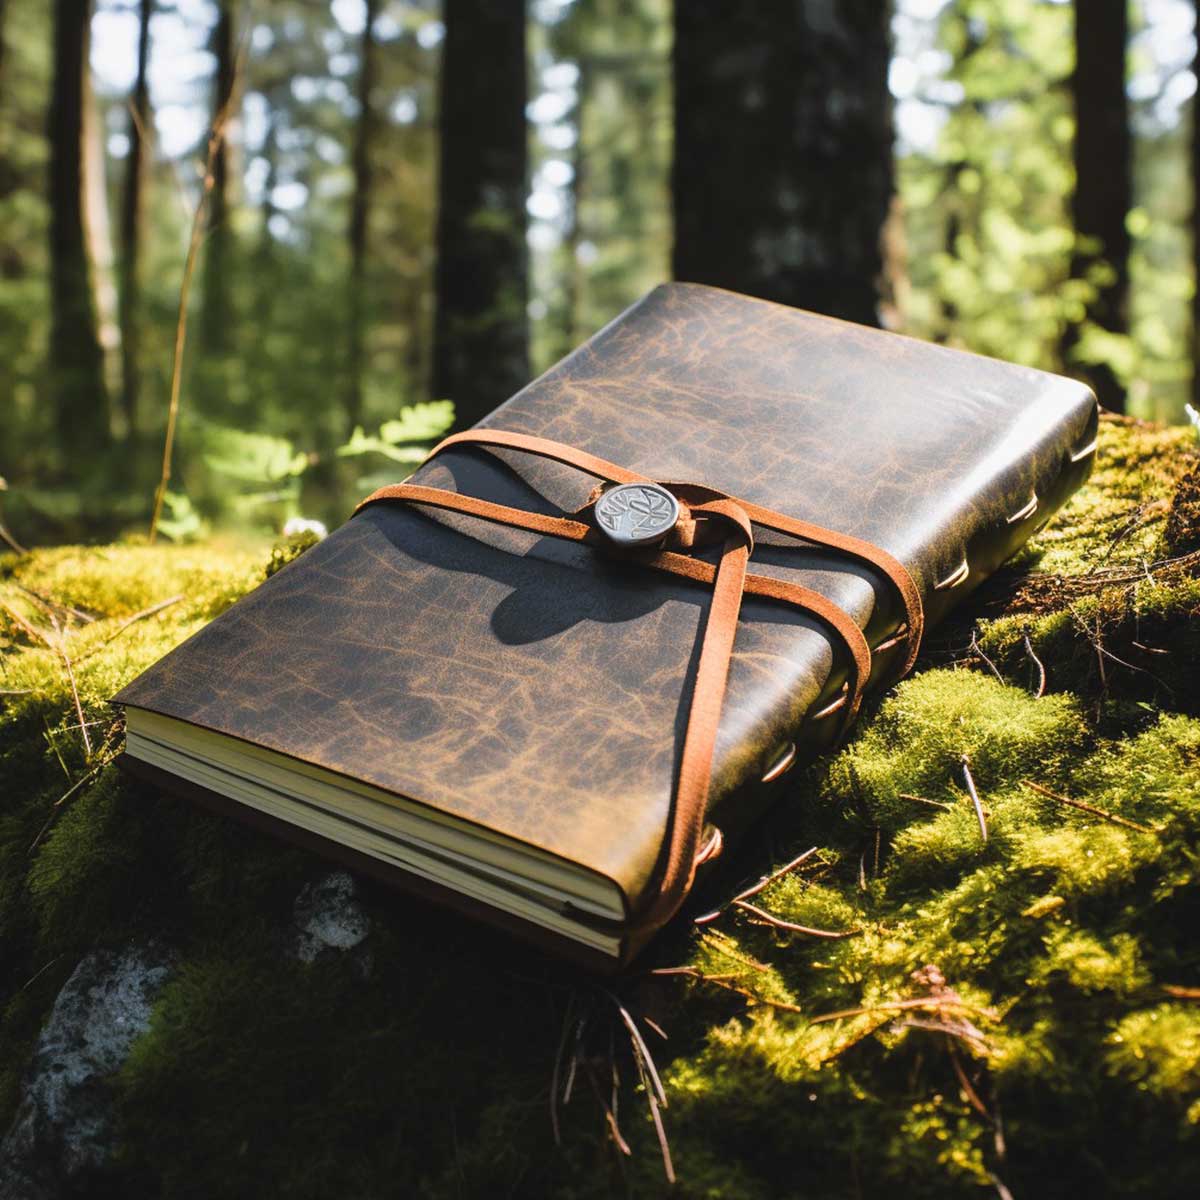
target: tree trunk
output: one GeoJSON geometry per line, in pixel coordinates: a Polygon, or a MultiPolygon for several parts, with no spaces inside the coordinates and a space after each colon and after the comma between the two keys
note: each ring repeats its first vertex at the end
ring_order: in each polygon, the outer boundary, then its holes
{"type": "Polygon", "coordinates": [[[52,90],[48,115],[49,163],[51,323],[49,345],[49,375],[58,443],[70,467],[109,443],[108,394],[105,386],[103,352],[98,334],[93,272],[85,226],[86,167],[85,162],[85,115],[90,88],[88,73],[91,0],[55,0],[52,90]]]}
{"type": "MultiPolygon", "coordinates": [[[[1072,202],[1075,244],[1072,260],[1072,277],[1084,278],[1102,263],[1106,266],[1085,319],[1110,333],[1128,334],[1130,239],[1125,222],[1132,203],[1132,159],[1129,108],[1126,93],[1126,48],[1128,29],[1128,0],[1075,0],[1075,35],[1076,65],[1071,79],[1075,111],[1074,163],[1076,176],[1072,202]]],[[[1106,364],[1076,364],[1082,377],[1092,386],[1103,406],[1123,413],[1126,394],[1113,372],[1106,364]]],[[[1078,327],[1071,326],[1064,334],[1064,359],[1068,362],[1078,338],[1078,327]]]]}
{"type": "MultiPolygon", "coordinates": [[[[229,275],[231,233],[230,228],[229,165],[230,153],[228,136],[221,136],[213,162],[213,186],[210,194],[200,335],[203,349],[214,356],[227,353],[230,343],[229,332],[234,322],[229,275]]],[[[212,49],[216,60],[212,108],[214,124],[225,119],[232,100],[235,78],[234,0],[219,0],[217,22],[213,32],[212,49]]]]}
{"type": "MultiPolygon", "coordinates": [[[[111,398],[121,390],[121,339],[119,323],[119,305],[115,271],[115,254],[109,208],[106,169],[107,164],[105,122],[93,90],[89,88],[85,98],[84,127],[85,179],[85,231],[91,263],[99,337],[103,357],[106,391],[111,398]]],[[[113,413],[118,430],[124,423],[123,413],[113,413]]]]}
{"type": "Polygon", "coordinates": [[[890,57],[889,0],[768,0],[731,6],[715,0],[676,0],[674,18],[675,153],[672,182],[675,233],[673,268],[676,278],[712,284],[864,323],[877,323],[878,282],[883,268],[881,237],[893,191],[891,102],[887,82],[890,57]]]}
{"type": "Polygon", "coordinates": [[[375,123],[372,96],[377,73],[377,44],[373,33],[379,0],[366,0],[359,79],[359,109],[353,156],[354,185],[349,232],[351,262],[349,278],[346,417],[349,432],[363,423],[363,374],[364,368],[366,264],[372,183],[371,153],[375,123]]]}
{"type": "MultiPolygon", "coordinates": [[[[1190,152],[1193,193],[1192,232],[1193,270],[1194,286],[1192,304],[1192,393],[1191,404],[1200,412],[1200,89],[1193,97],[1190,152]]],[[[1195,0],[1196,48],[1193,63],[1193,72],[1196,79],[1200,81],[1200,0],[1195,0]]]]}
{"type": "Polygon", "coordinates": [[[525,7],[514,0],[444,0],[445,27],[440,92],[440,167],[435,280],[434,394],[455,401],[457,427],[470,426],[528,380],[528,279],[525,206],[527,189],[525,7]]]}
{"type": "Polygon", "coordinates": [[[151,117],[147,77],[150,22],[155,0],[140,0],[140,23],[136,79],[130,100],[129,143],[121,217],[121,256],[120,318],[122,355],[122,405],[130,439],[136,436],[138,403],[141,384],[141,254],[145,180],[150,149],[151,117]]]}

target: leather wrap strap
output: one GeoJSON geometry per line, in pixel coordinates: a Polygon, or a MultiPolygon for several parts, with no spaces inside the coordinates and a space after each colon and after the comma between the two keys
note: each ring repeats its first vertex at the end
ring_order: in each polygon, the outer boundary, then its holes
{"type": "MultiPolygon", "coordinates": [[[[909,672],[917,656],[923,630],[923,609],[920,594],[909,572],[897,559],[872,543],[770,510],[705,486],[688,483],[658,483],[678,499],[682,516],[663,548],[625,553],[639,565],[711,586],[712,591],[690,703],[664,849],[640,908],[630,916],[638,931],[660,927],[676,912],[690,889],[701,844],[711,779],[712,762],[742,598],[751,595],[787,604],[819,621],[847,651],[847,675],[839,737],[856,717],[871,672],[872,652],[859,625],[851,616],[816,590],[749,571],[755,525],[849,557],[880,573],[897,594],[905,614],[904,625],[885,645],[904,639],[906,649],[899,675],[909,672]],[[713,545],[720,548],[716,564],[692,553],[713,545]]],[[[464,431],[446,438],[430,452],[429,459],[454,446],[504,448],[524,452],[575,468],[602,481],[587,503],[575,513],[558,516],[532,512],[440,488],[404,482],[380,488],[360,503],[355,512],[372,503],[393,501],[439,508],[561,539],[612,550],[608,537],[598,528],[591,512],[604,484],[651,483],[655,481],[573,447],[536,436],[487,428],[464,431]]]]}

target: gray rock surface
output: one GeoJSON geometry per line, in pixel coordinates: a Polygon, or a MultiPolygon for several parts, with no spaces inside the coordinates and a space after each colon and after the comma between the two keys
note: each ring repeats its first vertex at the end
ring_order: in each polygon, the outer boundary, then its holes
{"type": "Polygon", "coordinates": [[[123,1064],[135,1039],[148,1028],[153,1000],[172,969],[170,957],[161,947],[132,945],[119,951],[95,950],[84,956],[60,992],[39,1038],[26,1078],[22,1099],[11,1127],[0,1147],[0,1200],[31,1200],[59,1196],[79,1186],[88,1174],[103,1166],[110,1153],[111,1117],[107,1079],[123,1064]]]}
{"type": "Polygon", "coordinates": [[[355,879],[348,871],[335,871],[314,883],[306,884],[297,897],[293,911],[294,933],[293,952],[300,961],[310,964],[325,952],[355,952],[354,963],[364,975],[370,972],[370,956],[363,944],[370,932],[370,919],[359,903],[355,879]]]}

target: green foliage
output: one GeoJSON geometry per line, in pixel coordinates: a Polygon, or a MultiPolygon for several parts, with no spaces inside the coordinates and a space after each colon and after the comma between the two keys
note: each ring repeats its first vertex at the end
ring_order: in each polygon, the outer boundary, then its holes
{"type": "MultiPolygon", "coordinates": [[[[1179,422],[1190,376],[1188,299],[1192,285],[1188,264],[1187,120],[1162,117],[1161,92],[1139,87],[1143,99],[1133,104],[1136,207],[1126,217],[1132,239],[1130,333],[1116,335],[1085,321],[1086,306],[1113,270],[1100,258],[1081,280],[1071,278],[1074,117],[1068,85],[1072,66],[1073,7],[1034,0],[974,0],[942,5],[929,51],[919,57],[919,97],[949,103],[935,146],[906,152],[898,161],[898,190],[904,209],[904,264],[896,299],[905,331],[1053,371],[1106,362],[1129,389],[1130,412],[1179,422]],[[1065,362],[1062,340],[1069,327],[1079,334],[1065,362]]],[[[1130,67],[1141,79],[1178,70],[1182,63],[1159,64],[1133,51],[1130,67]]],[[[1103,247],[1080,244],[1081,252],[1102,253],[1103,247]]]]}

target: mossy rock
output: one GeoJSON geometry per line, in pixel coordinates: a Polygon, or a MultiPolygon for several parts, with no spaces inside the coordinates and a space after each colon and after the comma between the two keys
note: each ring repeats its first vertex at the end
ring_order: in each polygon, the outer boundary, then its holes
{"type": "Polygon", "coordinates": [[[63,984],[89,951],[149,942],[170,948],[172,971],[125,1063],[107,1083],[112,1152],[102,1170],[71,1184],[82,1193],[186,1196],[654,1196],[666,1191],[662,1150],[625,1019],[632,1020],[657,1064],[668,1105],[660,1114],[681,1197],[970,1196],[1174,1196],[1200,1195],[1200,713],[1195,449],[1189,432],[1107,419],[1092,484],[930,644],[917,674],[880,701],[842,753],[811,768],[733,857],[723,899],[813,847],[802,865],[704,926],[668,932],[634,976],[603,986],[444,913],[362,883],[356,900],[370,934],[354,949],[297,955],[297,896],[330,871],[324,863],[129,782],[104,763],[120,744],[121,726],[104,702],[122,684],[300,549],[233,545],[67,547],[0,559],[0,955],[0,1126],[15,1113],[36,1039],[63,984]]]}

